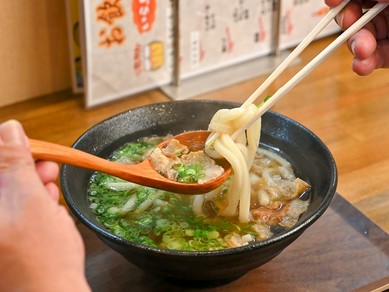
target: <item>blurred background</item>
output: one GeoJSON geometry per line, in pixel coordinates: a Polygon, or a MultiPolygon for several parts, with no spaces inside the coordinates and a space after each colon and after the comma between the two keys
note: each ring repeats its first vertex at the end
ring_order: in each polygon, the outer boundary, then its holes
{"type": "MultiPolygon", "coordinates": [[[[148,1],[100,0],[37,0],[31,1],[16,0],[3,2],[0,53],[1,60],[0,77],[2,92],[0,99],[0,107],[35,97],[72,88],[74,93],[85,92],[85,106],[94,106],[163,85],[172,99],[184,99],[215,88],[210,84],[208,90],[200,77],[230,69],[229,80],[217,86],[226,85],[266,73],[275,67],[275,63],[258,63],[251,70],[248,64],[256,60],[269,62],[272,55],[293,47],[318,23],[328,10],[322,1],[266,0],[201,0],[197,1],[181,0],[152,0],[148,1]],[[185,88],[186,83],[196,78],[200,78],[195,84],[204,87],[202,92],[185,88]],[[180,84],[187,95],[181,95],[167,86],[180,84]],[[235,77],[233,66],[243,65],[245,73],[235,77]]],[[[318,37],[328,36],[339,31],[333,22],[318,37]]]]}
{"type": "Polygon", "coordinates": [[[17,0],[15,1],[3,1],[0,13],[2,20],[0,35],[1,42],[0,47],[0,58],[2,62],[0,69],[0,87],[2,91],[0,98],[0,106],[11,104],[42,95],[63,90],[71,87],[71,70],[68,40],[65,0],[37,0],[31,1],[17,0]]]}

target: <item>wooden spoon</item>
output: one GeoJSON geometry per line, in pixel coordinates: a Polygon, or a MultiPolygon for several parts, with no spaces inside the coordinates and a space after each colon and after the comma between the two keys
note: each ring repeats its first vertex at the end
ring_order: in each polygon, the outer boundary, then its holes
{"type": "MultiPolygon", "coordinates": [[[[206,193],[220,186],[227,178],[231,172],[230,166],[225,160],[216,162],[224,167],[225,171],[222,175],[211,181],[202,184],[192,183],[191,184],[178,182],[168,179],[157,172],[151,163],[148,158],[139,164],[131,165],[127,165],[114,162],[101,158],[77,149],[48,142],[38,140],[30,139],[30,145],[33,157],[36,159],[47,160],[89,169],[94,170],[108,174],[142,185],[182,194],[201,194],[206,193]]],[[[205,141],[211,132],[206,131],[189,131],[173,137],[193,151],[204,149],[205,141]]],[[[164,148],[168,141],[165,141],[157,147],[164,148]]]]}

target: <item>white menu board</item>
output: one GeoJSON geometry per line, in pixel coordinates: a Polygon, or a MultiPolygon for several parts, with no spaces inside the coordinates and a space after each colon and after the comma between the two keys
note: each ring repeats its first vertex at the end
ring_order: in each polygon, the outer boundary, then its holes
{"type": "MultiPolygon", "coordinates": [[[[316,26],[329,10],[328,6],[324,5],[324,1],[312,0],[281,0],[280,38],[280,49],[282,50],[290,48],[299,44],[312,29],[316,26]]],[[[319,34],[317,38],[321,38],[335,33],[341,31],[337,24],[333,21],[319,34]]]]}
{"type": "Polygon", "coordinates": [[[172,4],[170,0],[83,0],[83,22],[85,49],[83,58],[85,63],[84,83],[85,101],[87,108],[169,83],[172,79],[172,46],[173,42],[172,27],[172,4]]]}
{"type": "MultiPolygon", "coordinates": [[[[175,99],[175,95],[187,97],[191,94],[182,94],[181,91],[189,91],[183,86],[177,88],[176,84],[187,84],[195,95],[199,87],[206,89],[202,80],[210,80],[211,87],[229,84],[223,80],[241,80],[243,76],[254,74],[263,74],[263,69],[272,70],[274,65],[261,61],[271,59],[270,54],[277,49],[284,51],[297,45],[310,32],[329,10],[323,1],[309,0],[67,0],[69,35],[71,54],[73,85],[75,92],[84,91],[86,107],[91,107],[157,87],[169,87],[169,92],[181,92],[170,96],[175,99]],[[219,82],[209,79],[210,73],[215,76],[229,70],[233,72],[236,67],[240,68],[236,74],[228,73],[228,77],[219,82]],[[173,47],[178,41],[178,51],[173,47]],[[173,33],[178,29],[178,37],[173,33]],[[80,6],[77,12],[77,2],[80,6]]],[[[339,27],[333,22],[319,34],[318,38],[339,32],[339,27]]]]}
{"type": "Polygon", "coordinates": [[[269,54],[272,50],[274,31],[274,17],[277,0],[180,0],[179,4],[180,56],[180,78],[183,79],[218,69],[257,57],[263,56],[269,54]]]}

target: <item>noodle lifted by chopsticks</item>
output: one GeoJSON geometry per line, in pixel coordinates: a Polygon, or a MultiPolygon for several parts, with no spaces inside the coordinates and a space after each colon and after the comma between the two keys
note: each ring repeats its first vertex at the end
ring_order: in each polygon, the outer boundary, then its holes
{"type": "Polygon", "coordinates": [[[250,184],[249,171],[252,165],[259,144],[261,128],[261,119],[259,119],[243,133],[234,140],[231,138],[234,133],[254,117],[258,109],[254,104],[244,107],[229,109],[222,109],[215,113],[209,125],[209,130],[217,135],[212,135],[212,143],[206,146],[205,150],[208,155],[214,158],[218,158],[221,156],[227,160],[231,165],[233,172],[231,186],[228,190],[228,207],[224,210],[223,215],[228,216],[234,216],[239,206],[239,222],[250,222],[250,204],[251,188],[250,184]]]}

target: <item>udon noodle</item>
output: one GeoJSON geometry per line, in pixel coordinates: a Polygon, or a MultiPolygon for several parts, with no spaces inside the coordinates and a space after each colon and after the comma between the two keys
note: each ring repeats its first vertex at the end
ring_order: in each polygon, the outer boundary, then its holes
{"type": "Polygon", "coordinates": [[[261,126],[261,119],[259,119],[247,129],[246,133],[241,133],[234,141],[232,135],[244,125],[252,119],[257,111],[257,107],[253,104],[248,106],[230,109],[221,109],[214,115],[209,125],[209,130],[215,133],[211,137],[217,137],[210,143],[206,143],[206,153],[213,158],[217,158],[224,157],[231,165],[234,175],[232,179],[231,186],[228,191],[228,206],[224,211],[224,216],[233,216],[239,207],[239,222],[248,222],[250,219],[250,202],[251,192],[249,172],[254,160],[255,155],[259,145],[261,126]]]}

